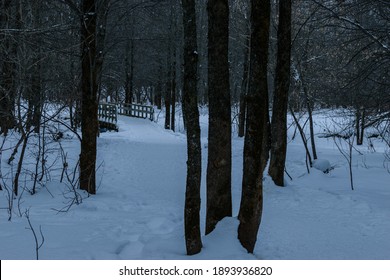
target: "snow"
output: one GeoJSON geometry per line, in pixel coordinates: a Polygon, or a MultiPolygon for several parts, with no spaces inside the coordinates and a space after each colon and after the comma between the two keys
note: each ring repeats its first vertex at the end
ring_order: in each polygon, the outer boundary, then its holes
{"type": "MultiPolygon", "coordinates": [[[[119,132],[103,132],[98,139],[98,164],[97,179],[99,183],[97,195],[88,197],[86,193],[78,191],[82,198],[82,203],[72,205],[68,211],[57,211],[61,209],[67,210],[74,195],[69,189],[69,184],[60,184],[58,179],[60,171],[52,170],[51,181],[38,187],[38,193],[34,195],[24,192],[19,201],[15,199],[12,220],[8,221],[7,204],[7,191],[0,191],[0,259],[36,259],[33,235],[23,214],[29,208],[31,222],[40,241],[39,226],[45,240],[39,252],[40,259],[288,259],[390,259],[390,243],[387,236],[390,231],[390,175],[384,165],[384,144],[378,139],[372,139],[375,151],[366,146],[358,147],[361,154],[354,151],[353,164],[355,191],[351,191],[349,184],[348,164],[331,139],[316,138],[317,150],[319,158],[314,164],[319,170],[313,168],[307,173],[304,150],[300,138],[291,139],[294,127],[290,128],[286,168],[292,179],[286,178],[286,188],[276,187],[265,171],[264,186],[264,211],[254,254],[248,254],[237,241],[238,214],[241,190],[243,139],[233,136],[233,163],[232,186],[234,217],[226,218],[218,224],[214,232],[202,237],[203,249],[201,253],[190,257],[185,254],[183,215],[186,173],[186,139],[181,127],[178,132],[163,130],[163,118],[161,114],[158,122],[119,116],[119,132]],[[333,167],[328,174],[322,173],[324,165],[333,167]]],[[[204,233],[205,217],[205,183],[207,160],[207,112],[202,112],[201,118],[203,159],[201,226],[204,233]]],[[[69,167],[73,167],[79,152],[79,143],[76,137],[66,137],[60,141],[68,155],[69,167]]],[[[6,161],[11,150],[6,150],[2,156],[2,175],[8,174],[6,161]]],[[[316,121],[319,133],[321,122],[328,117],[323,114],[316,114],[316,121]]],[[[6,148],[16,141],[15,136],[8,139],[6,148]]]]}
{"type": "Polygon", "coordinates": [[[321,172],[328,173],[332,168],[332,167],[329,161],[325,159],[317,159],[313,161],[313,167],[318,170],[323,171],[321,172]]]}

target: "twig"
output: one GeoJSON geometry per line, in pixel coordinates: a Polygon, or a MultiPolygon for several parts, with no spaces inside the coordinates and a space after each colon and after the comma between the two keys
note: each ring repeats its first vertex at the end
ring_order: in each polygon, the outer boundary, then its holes
{"type": "Polygon", "coordinates": [[[41,237],[41,242],[38,241],[38,238],[35,230],[33,226],[32,225],[29,214],[29,210],[26,210],[25,212],[25,216],[28,222],[29,226],[29,228],[26,228],[31,230],[34,237],[35,245],[36,260],[39,260],[39,251],[40,249],[43,245],[45,241],[44,235],[43,234],[41,225],[40,224],[39,229],[41,237]]]}
{"type": "Polygon", "coordinates": [[[284,173],[285,172],[288,177],[289,177],[291,181],[293,180],[289,173],[287,171],[285,167],[284,173]]]}

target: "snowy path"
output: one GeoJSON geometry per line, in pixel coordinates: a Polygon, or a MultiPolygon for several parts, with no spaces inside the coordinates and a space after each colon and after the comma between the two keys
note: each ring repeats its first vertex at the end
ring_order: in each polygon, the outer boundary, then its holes
{"type": "MultiPolygon", "coordinates": [[[[25,193],[23,207],[31,207],[31,219],[37,230],[40,224],[45,238],[45,243],[40,253],[42,259],[104,259],[137,258],[164,258],[164,254],[185,254],[178,244],[170,244],[169,239],[182,240],[182,215],[184,192],[183,188],[185,180],[182,176],[185,172],[185,137],[166,132],[156,124],[146,120],[120,117],[119,123],[120,129],[119,133],[114,132],[102,133],[98,141],[98,174],[99,188],[96,196],[84,199],[81,205],[72,207],[69,212],[59,214],[52,209],[61,209],[68,200],[63,197],[63,187],[55,184],[47,187],[57,198],[53,199],[44,190],[33,198],[25,193]]],[[[1,216],[1,223],[8,226],[7,231],[14,234],[0,235],[0,258],[35,258],[32,233],[25,230],[26,220],[15,217],[11,223],[4,222],[5,217],[1,216]],[[18,243],[18,250],[13,249],[18,243]]]]}
{"type": "MultiPolygon", "coordinates": [[[[158,125],[147,120],[124,117],[119,118],[119,132],[110,132],[101,134],[98,143],[98,163],[103,164],[98,172],[101,182],[96,197],[86,200],[77,211],[80,215],[75,221],[83,221],[81,227],[85,233],[81,233],[82,238],[79,246],[72,246],[78,248],[77,257],[91,259],[128,259],[135,258],[139,259],[170,258],[174,255],[181,255],[185,252],[175,243],[182,239],[182,216],[185,180],[182,176],[185,172],[185,138],[181,135],[167,132],[158,125]],[[92,234],[84,236],[87,231],[92,234]]],[[[66,258],[70,255],[65,252],[60,258],[66,258]]]]}
{"type": "MultiPolygon", "coordinates": [[[[103,208],[103,214],[108,220],[113,217],[118,224],[107,223],[107,239],[112,232],[109,227],[117,227],[117,239],[124,239],[116,251],[117,257],[132,258],[169,258],[176,254],[183,254],[175,242],[181,239],[182,232],[185,178],[181,175],[186,173],[185,158],[186,153],[185,139],[183,135],[171,133],[166,131],[156,124],[146,120],[121,117],[119,122],[120,132],[103,134],[99,140],[99,157],[104,163],[101,188],[98,192],[102,199],[95,200],[97,207],[103,208]]],[[[105,228],[100,231],[105,232],[105,228]]]]}

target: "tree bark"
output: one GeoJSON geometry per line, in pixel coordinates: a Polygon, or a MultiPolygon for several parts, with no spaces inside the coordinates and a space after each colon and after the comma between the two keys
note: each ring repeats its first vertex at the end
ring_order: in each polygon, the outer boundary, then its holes
{"type": "Polygon", "coordinates": [[[361,123],[360,136],[360,140],[359,144],[362,145],[364,140],[365,123],[366,111],[364,107],[362,109],[363,111],[361,117],[361,123]]]}
{"type": "Polygon", "coordinates": [[[284,186],[284,174],[287,146],[287,116],[288,96],[290,81],[290,68],[291,46],[291,0],[287,0],[283,1],[279,1],[279,25],[277,35],[277,43],[278,47],[277,54],[277,62],[275,80],[275,89],[273,103],[271,130],[271,135],[272,139],[271,146],[271,155],[269,173],[276,185],[280,186],[284,186]]]}
{"type": "Polygon", "coordinates": [[[356,141],[357,145],[362,145],[363,143],[364,136],[365,120],[365,109],[363,106],[357,105],[356,112],[356,141]]]}
{"type": "Polygon", "coordinates": [[[41,118],[43,106],[42,85],[41,66],[39,61],[41,60],[41,54],[39,49],[36,58],[37,62],[34,63],[30,84],[31,90],[31,94],[30,98],[31,106],[28,106],[32,109],[31,120],[31,124],[34,128],[34,133],[40,133],[40,128],[41,118]]]}
{"type": "Polygon", "coordinates": [[[155,98],[155,103],[157,107],[157,109],[161,110],[162,108],[162,67],[160,64],[159,69],[159,77],[157,82],[155,98]]]}
{"type": "Polygon", "coordinates": [[[81,26],[82,64],[82,77],[81,82],[82,98],[81,127],[82,135],[80,159],[80,189],[85,190],[90,194],[96,194],[96,180],[95,176],[96,160],[96,140],[98,129],[98,124],[97,111],[98,107],[97,92],[98,82],[97,75],[98,74],[97,55],[96,29],[97,25],[97,14],[94,0],[84,0],[82,4],[83,13],[81,26]]]}
{"type": "Polygon", "coordinates": [[[130,104],[132,103],[133,95],[133,87],[134,67],[134,42],[132,38],[127,42],[126,49],[125,65],[126,77],[125,98],[125,102],[126,104],[130,104]]]}
{"type": "Polygon", "coordinates": [[[168,72],[166,79],[166,89],[164,101],[165,107],[165,129],[171,129],[170,124],[171,118],[170,120],[171,112],[171,96],[172,86],[170,61],[171,57],[170,55],[170,51],[169,50],[168,58],[167,62],[168,72]]]}
{"type": "Polygon", "coordinates": [[[246,99],[245,99],[248,91],[249,67],[250,44],[250,33],[249,35],[248,33],[245,47],[244,60],[243,73],[243,77],[240,95],[239,108],[239,120],[238,137],[244,137],[245,133],[245,129],[246,107],[246,99]]]}
{"type": "Polygon", "coordinates": [[[244,145],[244,159],[242,189],[242,193],[239,216],[240,224],[238,230],[238,238],[243,246],[249,253],[253,253],[261,220],[263,203],[262,184],[263,173],[266,161],[264,158],[268,159],[267,138],[267,124],[268,104],[267,70],[270,17],[270,0],[252,0],[251,21],[251,44],[250,67],[250,81],[249,91],[247,97],[247,108],[246,127],[244,145]]]}
{"type": "Polygon", "coordinates": [[[199,253],[202,247],[200,227],[200,217],[199,215],[201,202],[200,197],[201,173],[201,153],[200,130],[197,92],[197,69],[198,65],[197,42],[195,0],[182,0],[184,35],[184,69],[183,92],[183,108],[185,121],[187,125],[187,154],[188,152],[187,167],[186,194],[185,201],[185,235],[187,254],[191,255],[199,253]]]}
{"type": "Polygon", "coordinates": [[[172,83],[171,100],[171,105],[172,109],[171,114],[171,126],[170,126],[172,131],[175,131],[175,127],[176,103],[176,92],[177,88],[176,79],[176,50],[174,45],[173,48],[174,46],[172,66],[172,80],[171,85],[172,83]]]}
{"type": "Polygon", "coordinates": [[[229,25],[229,4],[227,0],[209,0],[207,8],[208,14],[208,82],[209,116],[208,149],[207,182],[207,195],[206,234],[210,233],[215,227],[217,223],[225,217],[232,215],[231,182],[231,106],[229,76],[228,49],[229,25]]]}

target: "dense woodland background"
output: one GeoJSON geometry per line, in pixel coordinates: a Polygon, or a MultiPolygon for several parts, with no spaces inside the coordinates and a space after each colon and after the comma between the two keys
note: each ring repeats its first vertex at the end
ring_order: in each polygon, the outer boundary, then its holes
{"type": "MultiPolygon", "coordinates": [[[[270,156],[269,172],[277,185],[284,185],[286,144],[287,113],[296,118],[303,112],[309,113],[308,124],[313,134],[311,114],[320,109],[341,109],[352,121],[330,131],[324,131],[324,137],[342,138],[352,146],[362,144],[366,137],[380,137],[390,148],[390,0],[279,0],[226,1],[220,0],[161,0],[56,0],[52,1],[2,0],[0,10],[0,132],[3,136],[0,154],[8,134],[19,133],[20,140],[15,147],[15,152],[7,162],[18,161],[12,172],[11,183],[4,178],[0,184],[1,190],[8,184],[17,198],[20,186],[19,177],[23,167],[23,157],[30,136],[37,134],[54,139],[61,138],[63,132],[56,130],[52,122],[65,126],[79,137],[81,144],[80,161],[74,169],[80,171],[73,183],[90,194],[96,194],[96,138],[98,134],[97,106],[99,102],[148,104],[165,111],[165,128],[175,130],[175,123],[183,116],[188,135],[188,171],[186,201],[186,237],[188,254],[198,253],[202,248],[199,229],[200,147],[199,116],[198,107],[207,107],[209,111],[209,163],[207,169],[207,188],[208,195],[206,233],[210,233],[222,218],[231,215],[230,179],[231,169],[231,133],[245,137],[243,193],[239,217],[241,223],[237,233],[241,242],[249,252],[253,252],[262,210],[262,175],[270,156]],[[67,112],[68,119],[58,118],[63,112],[67,112]],[[18,151],[21,155],[16,161],[14,156],[18,151]],[[371,128],[369,136],[364,133],[371,128]]],[[[36,183],[43,178],[45,170],[44,140],[37,147],[37,162],[31,173],[34,178],[31,193],[35,192],[36,183]]],[[[310,167],[316,158],[314,135],[307,135],[299,128],[304,143],[310,167]]]]}

